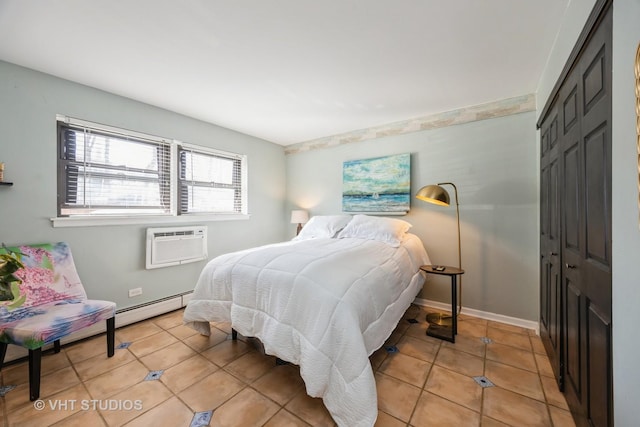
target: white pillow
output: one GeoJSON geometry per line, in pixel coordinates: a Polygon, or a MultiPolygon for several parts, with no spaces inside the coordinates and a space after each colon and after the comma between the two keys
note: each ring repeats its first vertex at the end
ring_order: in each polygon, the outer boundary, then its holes
{"type": "Polygon", "coordinates": [[[356,238],[381,241],[394,247],[398,247],[403,239],[405,234],[413,225],[403,220],[363,215],[355,215],[351,221],[347,225],[340,233],[337,238],[356,238]]]}
{"type": "Polygon", "coordinates": [[[292,240],[303,240],[317,238],[331,238],[335,237],[337,233],[345,227],[352,217],[349,215],[315,215],[303,227],[299,235],[292,240]]]}

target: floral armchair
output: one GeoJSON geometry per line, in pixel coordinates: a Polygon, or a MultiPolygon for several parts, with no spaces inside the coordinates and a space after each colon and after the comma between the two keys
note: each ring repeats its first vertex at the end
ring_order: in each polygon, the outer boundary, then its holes
{"type": "Polygon", "coordinates": [[[113,302],[88,299],[75,267],[69,246],[63,242],[58,243],[21,246],[0,249],[0,254],[10,254],[17,259],[22,267],[12,273],[16,280],[11,284],[13,293],[0,292],[0,368],[1,370],[8,344],[19,345],[28,349],[30,400],[39,399],[41,356],[43,346],[53,343],[55,352],[60,352],[60,339],[72,333],[106,319],[107,335],[107,353],[109,358],[114,355],[115,327],[115,309],[117,305],[113,302]]]}

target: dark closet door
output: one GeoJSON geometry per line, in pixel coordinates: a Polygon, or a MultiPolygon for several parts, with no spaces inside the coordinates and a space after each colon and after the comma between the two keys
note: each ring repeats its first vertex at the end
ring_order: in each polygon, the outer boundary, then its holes
{"type": "Polygon", "coordinates": [[[540,327],[541,337],[549,355],[551,364],[559,385],[562,390],[562,366],[561,361],[562,347],[561,308],[563,299],[561,291],[560,222],[559,183],[560,171],[559,150],[559,134],[557,108],[553,108],[549,115],[549,119],[541,126],[541,180],[540,184],[541,194],[541,258],[540,327]]]}
{"type": "Polygon", "coordinates": [[[562,270],[565,320],[564,349],[564,371],[566,396],[578,425],[605,426],[613,425],[612,413],[611,354],[611,98],[611,7],[592,35],[578,61],[559,92],[559,106],[561,110],[562,144],[562,177],[561,181],[562,203],[562,270]]]}

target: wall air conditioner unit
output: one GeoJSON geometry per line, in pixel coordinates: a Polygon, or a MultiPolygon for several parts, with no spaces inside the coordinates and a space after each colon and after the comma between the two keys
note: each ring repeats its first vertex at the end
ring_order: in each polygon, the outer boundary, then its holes
{"type": "Polygon", "coordinates": [[[151,269],[178,265],[203,260],[208,257],[207,246],[207,226],[189,226],[187,227],[153,228],[147,228],[146,245],[146,269],[151,269]]]}

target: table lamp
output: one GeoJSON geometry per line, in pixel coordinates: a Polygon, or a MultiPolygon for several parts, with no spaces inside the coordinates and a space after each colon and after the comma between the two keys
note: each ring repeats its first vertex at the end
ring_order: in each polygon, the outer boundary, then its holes
{"type": "Polygon", "coordinates": [[[309,219],[309,215],[307,211],[305,210],[292,210],[291,215],[291,221],[289,221],[293,224],[298,223],[296,235],[298,235],[300,232],[302,228],[302,224],[308,223],[309,219]]]}

